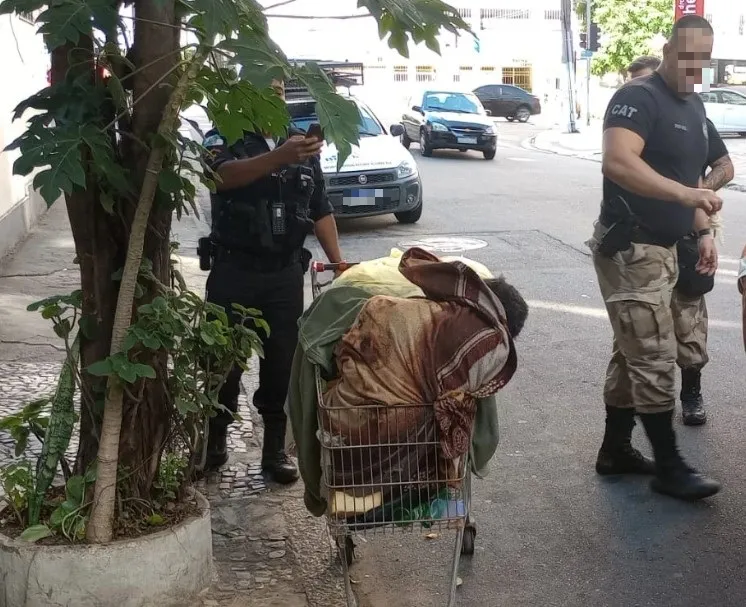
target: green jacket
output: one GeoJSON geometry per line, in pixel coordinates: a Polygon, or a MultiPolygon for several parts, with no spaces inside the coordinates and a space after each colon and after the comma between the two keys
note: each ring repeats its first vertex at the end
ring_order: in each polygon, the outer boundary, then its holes
{"type": "MultiPolygon", "coordinates": [[[[317,396],[314,367],[318,366],[328,372],[332,371],[333,348],[355,321],[361,308],[372,295],[361,288],[340,286],[328,290],[314,301],[299,321],[299,343],[294,354],[286,407],[296,445],[300,473],[305,484],[305,505],[314,516],[322,516],[326,511],[326,500],[321,491],[320,445],[318,437],[317,396]]],[[[485,475],[487,465],[495,453],[499,440],[498,416],[496,400],[493,396],[478,401],[472,440],[471,459],[473,472],[481,478],[485,475]]]]}

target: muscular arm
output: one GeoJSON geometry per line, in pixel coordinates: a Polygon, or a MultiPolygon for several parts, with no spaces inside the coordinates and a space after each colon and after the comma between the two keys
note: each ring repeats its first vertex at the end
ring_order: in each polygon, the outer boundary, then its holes
{"type": "Polygon", "coordinates": [[[703,181],[703,187],[715,191],[719,190],[730,182],[734,177],[734,167],[729,155],[725,155],[717,160],[711,165],[711,169],[705,177],[703,181]]]}
{"type": "Polygon", "coordinates": [[[613,127],[606,130],[603,137],[603,153],[602,170],[604,175],[625,189],[641,196],[676,203],[680,203],[687,188],[681,184],[670,179],[663,177],[650,167],[641,157],[645,142],[643,138],[637,133],[622,127],[613,127]]]}

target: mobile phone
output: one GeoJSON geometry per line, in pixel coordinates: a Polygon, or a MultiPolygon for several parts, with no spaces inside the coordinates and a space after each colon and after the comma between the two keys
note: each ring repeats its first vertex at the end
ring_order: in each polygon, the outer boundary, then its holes
{"type": "Polygon", "coordinates": [[[318,123],[312,123],[309,127],[306,133],[306,138],[316,137],[319,141],[323,141],[324,137],[323,131],[321,125],[318,123]]]}

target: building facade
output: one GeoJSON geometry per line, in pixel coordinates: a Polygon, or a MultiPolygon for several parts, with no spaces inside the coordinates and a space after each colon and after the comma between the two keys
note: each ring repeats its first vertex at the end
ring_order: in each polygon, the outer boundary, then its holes
{"type": "Polygon", "coordinates": [[[706,17],[712,25],[715,33],[713,53],[712,72],[712,84],[746,85],[746,2],[735,2],[731,0],[704,0],[704,8],[706,17]]]}
{"type": "Polygon", "coordinates": [[[0,53],[3,58],[3,74],[6,85],[0,94],[0,258],[10,251],[22,239],[37,220],[46,210],[46,205],[37,192],[31,187],[32,177],[21,177],[12,175],[12,166],[18,156],[18,151],[2,152],[4,148],[25,131],[25,124],[22,120],[12,121],[13,110],[24,99],[47,86],[47,74],[49,67],[49,59],[41,36],[37,36],[32,14],[21,17],[2,15],[0,19],[0,53]]]}

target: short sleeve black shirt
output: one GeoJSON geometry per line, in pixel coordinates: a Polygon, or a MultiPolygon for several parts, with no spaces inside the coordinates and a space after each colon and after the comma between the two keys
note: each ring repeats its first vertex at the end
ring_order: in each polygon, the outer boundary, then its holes
{"type": "MultiPolygon", "coordinates": [[[[659,174],[689,187],[697,187],[708,157],[708,129],[704,105],[697,93],[681,98],[667,86],[659,74],[655,73],[651,76],[634,79],[617,91],[609,103],[604,120],[604,130],[615,127],[631,130],[640,136],[645,142],[641,158],[659,174]]],[[[620,194],[644,226],[658,239],[663,242],[672,244],[693,230],[694,210],[675,203],[638,196],[626,190],[605,176],[603,186],[604,201],[608,202],[620,194]]]]}
{"type": "Polygon", "coordinates": [[[708,137],[709,135],[708,155],[707,160],[702,172],[703,177],[705,176],[709,167],[713,166],[715,162],[728,155],[728,151],[723,141],[714,124],[707,118],[708,137]]]}

